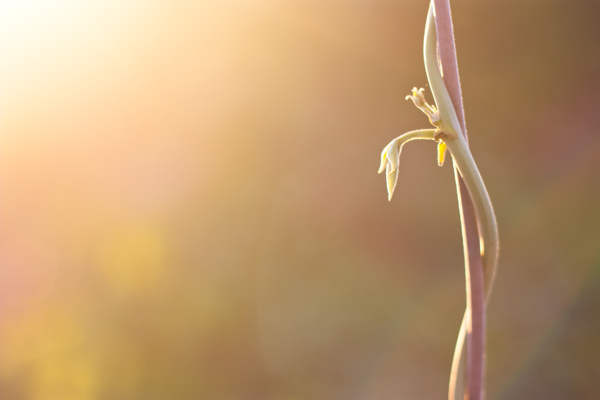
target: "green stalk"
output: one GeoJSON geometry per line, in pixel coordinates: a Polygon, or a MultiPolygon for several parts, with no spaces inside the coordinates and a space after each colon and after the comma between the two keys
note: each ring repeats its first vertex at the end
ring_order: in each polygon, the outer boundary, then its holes
{"type": "Polygon", "coordinates": [[[494,278],[498,255],[498,234],[496,220],[492,204],[478,169],[469,149],[468,145],[464,136],[437,63],[436,46],[437,40],[432,7],[430,7],[426,26],[425,45],[425,64],[429,83],[441,116],[442,124],[440,128],[448,137],[441,137],[448,147],[455,163],[468,188],[476,210],[481,240],[481,250],[486,280],[486,293],[490,293],[494,278]],[[448,136],[458,133],[454,139],[448,136]]]}

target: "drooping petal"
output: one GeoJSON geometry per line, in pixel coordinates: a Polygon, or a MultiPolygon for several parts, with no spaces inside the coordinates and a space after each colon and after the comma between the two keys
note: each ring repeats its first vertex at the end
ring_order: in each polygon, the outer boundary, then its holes
{"type": "Polygon", "coordinates": [[[389,143],[383,150],[381,154],[381,161],[380,166],[378,172],[378,174],[380,174],[384,171],[385,171],[387,164],[387,151],[390,144],[389,143]]]}
{"type": "Polygon", "coordinates": [[[396,186],[398,175],[398,170],[397,168],[393,170],[392,167],[391,163],[388,163],[386,170],[387,186],[388,196],[388,200],[391,201],[392,196],[396,186]]]}
{"type": "Polygon", "coordinates": [[[387,157],[388,165],[391,165],[392,171],[393,171],[397,170],[399,163],[400,150],[399,147],[400,146],[396,140],[393,140],[388,147],[387,152],[387,157]]]}
{"type": "Polygon", "coordinates": [[[386,176],[388,195],[388,199],[391,200],[397,182],[400,153],[404,144],[409,141],[420,139],[431,140],[435,140],[434,137],[437,131],[433,129],[425,129],[421,130],[413,131],[404,134],[395,139],[386,146],[382,152],[379,173],[383,172],[384,168],[386,171],[386,176]]]}

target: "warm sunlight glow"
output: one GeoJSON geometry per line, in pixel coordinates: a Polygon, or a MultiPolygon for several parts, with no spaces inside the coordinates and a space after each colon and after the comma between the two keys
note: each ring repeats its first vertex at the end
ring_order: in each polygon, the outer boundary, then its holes
{"type": "MultiPolygon", "coordinates": [[[[383,176],[375,174],[382,146],[396,136],[430,124],[404,97],[415,84],[432,100],[423,65],[422,37],[428,1],[252,0],[0,0],[0,399],[49,400],[154,399],[328,399],[443,399],[453,347],[464,306],[464,275],[452,165],[436,166],[434,141],[413,141],[403,150],[393,202],[388,202],[383,176]]],[[[469,134],[471,147],[494,202],[502,230],[503,262],[489,320],[490,398],[543,398],[562,392],[566,398],[600,398],[590,373],[598,364],[598,305],[571,306],[583,281],[589,285],[589,298],[598,292],[590,272],[598,259],[598,177],[600,173],[599,97],[600,27],[594,2],[470,2],[456,2],[455,24],[469,134]],[[545,346],[571,328],[572,342],[563,343],[560,363],[545,346]],[[557,323],[567,309],[574,316],[557,323]],[[577,101],[566,95],[577,88],[577,101]]]]}

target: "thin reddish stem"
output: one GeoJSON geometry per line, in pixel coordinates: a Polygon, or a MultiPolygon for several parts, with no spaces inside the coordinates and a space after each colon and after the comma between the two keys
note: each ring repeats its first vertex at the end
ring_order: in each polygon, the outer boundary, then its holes
{"type": "MultiPolygon", "coordinates": [[[[467,324],[467,391],[465,398],[471,400],[483,400],[485,396],[484,386],[485,364],[485,301],[483,271],[479,235],[476,216],[470,194],[462,178],[455,167],[456,181],[462,228],[465,260],[468,326],[467,324]]],[[[463,132],[467,140],[466,128],[452,23],[449,0],[433,0],[435,8],[435,16],[439,55],[443,73],[443,78],[458,117],[463,132]]]]}
{"type": "Polygon", "coordinates": [[[462,97],[456,52],[453,29],[449,0],[433,0],[435,13],[434,12],[440,62],[442,66],[442,75],[459,120],[464,135],[467,140],[467,135],[462,97]]]}
{"type": "Polygon", "coordinates": [[[459,206],[461,215],[465,261],[466,286],[468,318],[467,331],[467,369],[466,377],[468,390],[465,399],[472,400],[483,400],[485,396],[484,386],[485,372],[485,322],[486,318],[485,307],[484,282],[482,260],[479,247],[479,234],[477,229],[476,214],[467,187],[457,171],[456,172],[459,206]]]}

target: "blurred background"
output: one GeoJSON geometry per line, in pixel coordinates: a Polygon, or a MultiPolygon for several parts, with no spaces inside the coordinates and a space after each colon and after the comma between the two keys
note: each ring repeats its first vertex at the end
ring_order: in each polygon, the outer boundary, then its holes
{"type": "MultiPolygon", "coordinates": [[[[382,148],[398,134],[429,126],[426,117],[404,98],[413,86],[428,88],[421,58],[427,0],[277,0],[149,1],[1,0],[0,9],[0,398],[8,400],[169,399],[368,400],[445,398],[454,346],[465,305],[463,256],[452,163],[438,168],[434,142],[412,142],[404,149],[395,197],[388,203],[384,177],[376,173],[382,148]]],[[[600,399],[600,9],[599,1],[491,1],[453,0],[452,7],[470,144],[495,206],[501,237],[500,266],[488,316],[488,399],[600,399]]]]}

